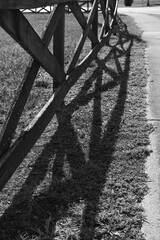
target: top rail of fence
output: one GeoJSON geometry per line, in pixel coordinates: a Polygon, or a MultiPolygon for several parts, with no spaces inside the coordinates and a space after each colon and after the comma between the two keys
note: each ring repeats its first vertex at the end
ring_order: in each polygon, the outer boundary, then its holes
{"type": "Polygon", "coordinates": [[[42,7],[49,6],[53,6],[51,5],[67,2],[72,2],[77,0],[1,0],[0,3],[0,9],[26,9],[42,7]]]}

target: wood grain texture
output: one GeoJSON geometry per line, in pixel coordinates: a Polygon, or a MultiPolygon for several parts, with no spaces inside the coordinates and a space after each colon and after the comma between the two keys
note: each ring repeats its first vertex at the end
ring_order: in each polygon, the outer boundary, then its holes
{"type": "Polygon", "coordinates": [[[72,1],[76,1],[74,0],[0,0],[0,9],[25,9],[36,8],[46,6],[53,6],[51,5],[62,3],[72,1]]]}
{"type": "MultiPolygon", "coordinates": [[[[94,0],[92,3],[93,4],[92,8],[92,10],[95,3],[95,11],[92,23],[92,29],[96,37],[98,37],[98,1],[95,2],[94,0]]],[[[96,44],[92,43],[92,48],[94,48],[96,44]]]]}
{"type": "Polygon", "coordinates": [[[107,33],[109,30],[109,23],[110,25],[109,21],[109,17],[108,4],[108,0],[100,0],[100,2],[102,13],[104,19],[99,35],[99,39],[101,39],[105,33],[107,33]]]}
{"type": "Polygon", "coordinates": [[[32,27],[28,21],[20,11],[21,10],[0,10],[0,26],[17,42],[47,71],[51,76],[56,78],[58,82],[59,81],[63,80],[65,74],[64,74],[63,70],[58,63],[56,59],[44,44],[44,43],[32,27]]]}
{"type": "Polygon", "coordinates": [[[30,150],[42,133],[53,117],[60,105],[68,91],[69,90],[67,81],[64,81],[61,86],[58,90],[49,100],[45,105],[41,111],[37,115],[31,123],[24,131],[18,139],[14,143],[6,153],[1,159],[0,164],[0,190],[1,190],[15,171],[19,165],[20,165],[24,158],[30,150]]]}
{"type": "Polygon", "coordinates": [[[97,9],[98,11],[98,0],[94,0],[94,2],[91,10],[88,17],[87,23],[84,30],[83,31],[83,32],[77,45],[76,50],[74,54],[73,58],[69,67],[68,72],[71,72],[73,70],[77,63],[78,59],[80,55],[86,39],[90,30],[90,27],[93,22],[96,11],[97,9]]]}
{"type": "MultiPolygon", "coordinates": [[[[29,95],[40,66],[37,61],[33,60],[32,59],[27,68],[23,79],[18,89],[14,100],[11,106],[6,120],[4,123],[0,137],[0,156],[4,154],[8,149],[11,141],[11,139],[14,133],[20,118],[29,95]]],[[[50,42],[55,30],[58,23],[63,13],[64,5],[65,4],[61,4],[57,6],[55,10],[51,15],[45,28],[45,30],[42,35],[42,40],[46,46],[48,46],[50,42]]]]}
{"type": "MultiPolygon", "coordinates": [[[[75,17],[79,23],[83,30],[85,30],[86,26],[87,23],[86,18],[82,11],[81,12],[81,8],[80,5],[76,2],[72,3],[68,3],[68,5],[75,17]]],[[[98,39],[95,35],[92,29],[90,27],[90,30],[88,34],[88,38],[90,39],[92,43],[96,45],[98,43],[98,39]]]]}
{"type": "Polygon", "coordinates": [[[89,53],[79,64],[77,67],[75,67],[73,71],[68,75],[66,79],[68,83],[69,88],[70,88],[74,85],[77,80],[84,72],[95,58],[96,58],[98,53],[103,46],[108,42],[112,34],[112,29],[110,29],[106,34],[99,42],[89,53]]]}

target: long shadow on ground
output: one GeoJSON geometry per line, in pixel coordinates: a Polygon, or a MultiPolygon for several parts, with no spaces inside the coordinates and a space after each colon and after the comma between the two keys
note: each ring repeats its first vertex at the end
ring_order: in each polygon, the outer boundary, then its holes
{"type": "Polygon", "coordinates": [[[96,217],[98,210],[98,206],[101,193],[112,158],[114,152],[121,121],[123,115],[125,102],[127,93],[127,86],[128,76],[130,69],[130,53],[132,46],[134,37],[128,34],[128,38],[129,46],[125,53],[115,46],[106,58],[102,60],[97,59],[97,67],[90,78],[86,80],[80,92],[71,103],[64,107],[63,114],[58,113],[57,117],[59,124],[56,132],[37,159],[28,177],[19,193],[15,196],[11,205],[2,216],[0,220],[0,235],[2,240],[17,239],[19,232],[30,232],[32,227],[39,229],[43,228],[44,221],[49,215],[52,216],[53,228],[62,216],[65,216],[71,204],[83,200],[85,204],[80,229],[79,238],[88,240],[94,237],[96,225],[96,217]],[[72,123],[72,114],[81,106],[87,105],[93,99],[93,111],[92,126],[90,135],[89,152],[87,161],[80,143],[76,132],[72,123]],[[102,137],[101,101],[101,94],[108,91],[119,84],[119,90],[116,102],[102,137]],[[32,195],[46,176],[48,167],[54,155],[54,159],[52,169],[52,179],[49,187],[39,196],[33,198],[32,195]],[[105,63],[112,54],[114,55],[117,68],[117,72],[106,67],[105,63]],[[102,85],[102,68],[113,77],[113,81],[102,85]],[[121,53],[126,54],[125,65],[123,71],[121,67],[117,55],[121,53]],[[69,179],[65,179],[63,170],[66,159],[69,166],[70,175],[69,179]],[[94,80],[95,84],[95,92],[87,93],[91,86],[94,80]]]}

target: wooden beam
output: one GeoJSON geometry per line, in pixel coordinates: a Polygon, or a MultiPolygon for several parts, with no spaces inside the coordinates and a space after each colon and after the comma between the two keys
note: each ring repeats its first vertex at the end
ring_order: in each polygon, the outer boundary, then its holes
{"type": "MultiPolygon", "coordinates": [[[[92,25],[92,29],[96,37],[98,37],[98,0],[93,0],[95,1],[92,0],[93,7],[95,4],[95,9],[93,19],[92,25]]],[[[92,48],[94,48],[96,44],[92,43],[92,48]]]]}
{"type": "MultiPolygon", "coordinates": [[[[0,0],[0,9],[28,9],[42,7],[47,6],[51,6],[55,4],[65,3],[69,1],[67,0],[0,0]]],[[[71,1],[76,1],[74,0],[68,0],[71,1]]]]}
{"type": "Polygon", "coordinates": [[[110,28],[109,17],[108,2],[108,0],[100,0],[100,3],[101,7],[104,20],[102,25],[101,30],[99,34],[99,38],[101,39],[105,33],[106,34],[109,30],[110,28]]]}
{"type": "Polygon", "coordinates": [[[94,0],[94,2],[91,10],[88,17],[87,23],[83,32],[78,43],[72,60],[69,67],[68,72],[70,73],[72,71],[76,64],[80,55],[86,39],[90,30],[90,27],[94,20],[95,14],[97,10],[97,5],[98,1],[96,0],[94,0]]]}
{"type": "Polygon", "coordinates": [[[69,88],[70,88],[74,85],[77,80],[84,72],[88,67],[93,60],[96,59],[97,55],[100,50],[109,40],[112,34],[112,30],[109,30],[105,36],[98,42],[100,43],[96,45],[89,53],[79,64],[69,75],[66,79],[68,83],[69,88]]]}
{"type": "MultiPolygon", "coordinates": [[[[6,120],[2,128],[2,131],[0,137],[0,156],[7,150],[10,144],[11,139],[14,133],[22,113],[26,102],[30,93],[32,87],[40,66],[35,60],[31,60],[28,66],[23,79],[19,87],[14,100],[12,104],[6,120]]],[[[64,4],[61,4],[56,7],[54,12],[51,14],[42,36],[42,40],[47,47],[49,44],[60,19],[62,14],[63,14],[64,4]]]]}
{"type": "MultiPolygon", "coordinates": [[[[62,10],[60,11],[62,11],[60,20],[55,30],[55,33],[53,39],[53,51],[54,55],[62,69],[64,70],[64,49],[65,33],[65,5],[62,6],[64,6],[62,10]]],[[[53,78],[53,90],[54,90],[58,87],[59,83],[56,79],[53,78]]]]}
{"type": "Polygon", "coordinates": [[[30,150],[42,133],[51,120],[54,115],[60,104],[64,98],[68,90],[68,85],[66,81],[64,81],[62,87],[57,94],[54,94],[39,113],[32,122],[24,131],[21,135],[16,141],[3,156],[1,159],[0,164],[0,191],[9,179],[13,174],[24,158],[30,150]]]}
{"type": "MultiPolygon", "coordinates": [[[[81,8],[78,3],[79,2],[69,2],[68,5],[72,12],[82,28],[83,29],[85,29],[87,22],[85,17],[81,10],[81,8]]],[[[96,35],[94,33],[92,29],[91,28],[88,34],[88,37],[91,41],[93,44],[97,44],[98,43],[98,39],[96,35]]]]}
{"type": "Polygon", "coordinates": [[[113,28],[115,24],[116,20],[118,5],[118,0],[113,0],[115,1],[111,0],[113,1],[109,0],[108,1],[108,2],[110,9],[110,13],[112,20],[111,18],[110,28],[113,28]]]}
{"type": "Polygon", "coordinates": [[[46,47],[41,39],[24,16],[19,10],[0,10],[0,23],[1,27],[19,43],[36,61],[53,77],[54,77],[59,81],[61,82],[65,75],[62,69],[58,63],[56,59],[51,53],[47,47],[46,47]]]}

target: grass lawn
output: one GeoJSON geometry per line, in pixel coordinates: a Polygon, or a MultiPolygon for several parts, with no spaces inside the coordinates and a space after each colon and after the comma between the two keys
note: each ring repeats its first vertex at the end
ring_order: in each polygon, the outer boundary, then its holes
{"type": "MultiPolygon", "coordinates": [[[[145,44],[141,38],[141,33],[131,18],[123,15],[122,19],[127,24],[129,33],[124,35],[120,42],[117,36],[112,36],[109,45],[102,48],[97,58],[77,82],[65,99],[65,105],[62,112],[57,114],[47,128],[1,193],[0,210],[0,240],[48,240],[52,239],[61,240],[95,240],[114,240],[118,239],[133,240],[144,240],[141,229],[145,216],[141,203],[147,191],[147,176],[145,172],[145,162],[148,155],[149,134],[153,128],[146,122],[146,95],[147,71],[145,63],[145,44]]],[[[1,83],[0,106],[0,124],[4,121],[9,106],[16,92],[17,87],[24,73],[29,57],[23,50],[0,29],[0,48],[1,52],[0,59],[0,79],[1,83]]],[[[28,124],[52,93],[52,78],[41,69],[37,77],[16,133],[28,124]]],[[[66,18],[66,41],[65,64],[69,62],[81,32],[79,27],[72,15],[68,14],[66,18]]],[[[35,15],[31,14],[27,16],[39,33],[42,29],[47,15],[43,14],[35,15]]],[[[90,44],[87,40],[81,58],[85,56],[89,50],[90,44]]]]}

